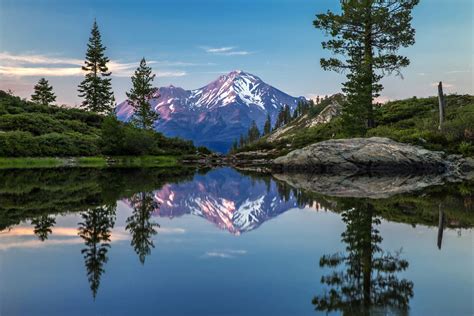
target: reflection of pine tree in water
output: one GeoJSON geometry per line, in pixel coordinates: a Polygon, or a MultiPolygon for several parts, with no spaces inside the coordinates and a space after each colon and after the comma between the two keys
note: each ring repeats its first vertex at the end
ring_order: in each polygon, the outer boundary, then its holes
{"type": "Polygon", "coordinates": [[[32,220],[31,219],[31,224],[34,225],[34,233],[38,238],[39,240],[44,241],[48,238],[48,235],[52,233],[52,228],[56,223],[55,218],[47,215],[43,215],[41,216],[36,218],[32,220]]]}
{"type": "Polygon", "coordinates": [[[320,296],[316,296],[312,301],[317,311],[340,311],[344,314],[351,315],[364,315],[380,309],[387,311],[394,310],[398,313],[408,312],[409,299],[413,296],[413,282],[404,279],[398,280],[396,273],[408,268],[408,261],[399,258],[399,252],[394,255],[385,252],[378,246],[383,240],[375,226],[380,224],[380,219],[375,216],[372,205],[363,203],[363,205],[358,205],[353,209],[346,211],[342,214],[343,220],[346,224],[346,230],[342,235],[342,241],[347,244],[346,252],[323,256],[320,260],[320,267],[334,268],[333,273],[322,277],[321,282],[331,288],[329,291],[320,296]],[[344,269],[335,269],[342,264],[344,269]]]}
{"type": "Polygon", "coordinates": [[[116,204],[112,205],[108,205],[91,209],[81,214],[83,222],[79,223],[79,236],[84,239],[86,248],[82,249],[81,253],[83,254],[89,282],[94,299],[95,299],[100,283],[101,274],[105,272],[103,266],[108,260],[107,252],[110,247],[110,243],[111,231],[115,223],[115,218],[116,204]]]}
{"type": "Polygon", "coordinates": [[[131,244],[138,256],[141,263],[144,264],[146,256],[150,254],[151,250],[154,246],[152,238],[157,232],[154,227],[159,227],[159,224],[150,221],[152,213],[159,207],[158,203],[154,201],[152,193],[141,192],[134,195],[130,200],[134,210],[132,215],[128,217],[126,222],[127,224],[126,229],[129,230],[132,236],[131,244]]]}

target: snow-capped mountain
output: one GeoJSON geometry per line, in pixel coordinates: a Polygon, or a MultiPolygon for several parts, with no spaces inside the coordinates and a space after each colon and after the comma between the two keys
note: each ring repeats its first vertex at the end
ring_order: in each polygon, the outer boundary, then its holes
{"type": "Polygon", "coordinates": [[[196,175],[192,181],[174,184],[167,184],[159,190],[154,192],[154,198],[160,205],[154,214],[161,217],[177,217],[190,214],[202,217],[213,223],[218,227],[226,230],[236,235],[256,229],[266,221],[275,217],[293,208],[298,208],[297,198],[290,194],[286,198],[279,192],[276,182],[259,180],[248,177],[244,177],[232,168],[221,168],[210,172],[205,175],[196,175]]]}
{"type": "MultiPolygon", "coordinates": [[[[154,98],[150,101],[153,108],[161,115],[155,126],[156,130],[163,132],[166,136],[177,136],[191,140],[197,145],[202,145],[221,152],[226,152],[230,147],[233,141],[246,132],[254,119],[261,129],[268,113],[274,123],[279,109],[287,104],[293,109],[303,97],[295,98],[265,83],[258,77],[242,71],[234,71],[226,75],[221,76],[216,80],[197,90],[185,90],[181,88],[172,86],[159,88],[154,98]]],[[[133,108],[125,101],[117,106],[116,111],[118,118],[125,121],[133,115],[133,108]]]]}

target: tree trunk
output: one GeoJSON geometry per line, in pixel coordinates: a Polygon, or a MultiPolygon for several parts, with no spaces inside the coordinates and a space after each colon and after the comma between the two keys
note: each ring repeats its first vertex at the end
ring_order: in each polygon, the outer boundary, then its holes
{"type": "Polygon", "coordinates": [[[439,110],[439,126],[438,128],[441,132],[444,123],[445,115],[445,100],[443,92],[442,82],[439,82],[438,89],[439,110]]]}
{"type": "Polygon", "coordinates": [[[372,5],[371,1],[366,3],[366,15],[365,28],[364,51],[364,59],[366,68],[367,92],[367,128],[370,129],[375,127],[374,117],[373,110],[373,59],[372,26],[372,5]]]}

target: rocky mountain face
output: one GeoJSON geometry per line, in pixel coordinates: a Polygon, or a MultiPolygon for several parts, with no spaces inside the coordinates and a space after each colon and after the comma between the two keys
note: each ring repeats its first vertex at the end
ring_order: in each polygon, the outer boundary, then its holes
{"type": "Polygon", "coordinates": [[[326,100],[322,102],[326,106],[316,115],[311,115],[311,113],[304,114],[295,120],[279,128],[274,131],[267,137],[267,141],[271,143],[287,139],[291,139],[294,135],[302,130],[313,127],[320,124],[329,123],[332,119],[341,115],[342,111],[342,104],[344,100],[344,96],[341,94],[336,94],[331,96],[326,100]]]}
{"type": "Polygon", "coordinates": [[[166,185],[159,190],[154,192],[154,198],[161,205],[155,212],[156,216],[172,218],[190,214],[202,217],[213,223],[218,227],[236,235],[256,229],[265,222],[283,213],[292,208],[298,208],[297,198],[290,192],[282,193],[282,188],[277,186],[276,182],[270,180],[266,181],[241,176],[238,172],[230,168],[225,168],[211,171],[205,175],[196,175],[192,181],[166,185]]]}
{"type": "MultiPolygon", "coordinates": [[[[258,77],[242,71],[234,71],[226,75],[221,76],[216,80],[197,90],[185,90],[181,88],[172,86],[160,88],[150,102],[155,111],[160,114],[160,118],[155,125],[155,129],[170,137],[177,136],[191,140],[198,146],[206,146],[213,150],[227,153],[233,141],[239,138],[241,134],[246,133],[254,119],[261,130],[268,114],[274,123],[279,109],[288,104],[292,110],[303,97],[295,98],[265,83],[258,77]]],[[[116,107],[116,112],[119,119],[126,121],[130,119],[133,114],[133,109],[128,102],[124,101],[116,107]]]]}

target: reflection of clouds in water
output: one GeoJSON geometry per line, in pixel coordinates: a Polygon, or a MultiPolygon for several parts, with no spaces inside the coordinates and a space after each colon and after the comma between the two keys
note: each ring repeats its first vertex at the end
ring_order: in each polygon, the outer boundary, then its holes
{"type": "Polygon", "coordinates": [[[247,254],[247,250],[233,250],[231,249],[229,250],[209,251],[205,253],[202,257],[203,258],[222,258],[227,259],[236,258],[237,256],[241,256],[247,254]]]}
{"type": "Polygon", "coordinates": [[[60,246],[72,244],[81,244],[83,243],[82,239],[78,238],[74,238],[72,239],[66,239],[48,240],[48,242],[43,242],[39,240],[12,241],[8,241],[0,243],[0,251],[4,251],[12,249],[25,248],[44,248],[48,246],[60,246]]]}
{"type": "MultiPolygon", "coordinates": [[[[23,248],[44,248],[50,246],[59,246],[75,244],[81,244],[85,241],[79,237],[77,228],[71,227],[56,227],[52,228],[52,232],[47,240],[43,242],[37,239],[37,238],[32,227],[16,227],[6,231],[0,232],[0,251],[5,250],[23,248]]],[[[111,242],[125,241],[131,239],[130,234],[125,229],[125,227],[118,227],[112,231],[111,238],[111,242]]],[[[176,227],[172,228],[168,228],[159,228],[157,233],[169,235],[180,235],[186,233],[185,229],[176,227]]]]}

